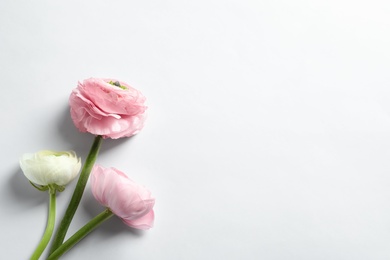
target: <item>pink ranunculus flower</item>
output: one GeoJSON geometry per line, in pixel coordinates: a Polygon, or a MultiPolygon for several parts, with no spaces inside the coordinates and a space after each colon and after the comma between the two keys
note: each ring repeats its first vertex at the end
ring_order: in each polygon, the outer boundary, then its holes
{"type": "Polygon", "coordinates": [[[71,117],[76,127],[82,132],[88,132],[96,135],[100,135],[104,138],[111,138],[115,139],[123,137],[129,137],[137,133],[143,128],[145,117],[145,112],[146,108],[145,103],[146,98],[137,90],[123,82],[113,79],[90,78],[78,83],[77,87],[72,92],[69,99],[71,117]]]}
{"type": "Polygon", "coordinates": [[[122,172],[114,168],[105,168],[99,165],[95,165],[91,174],[91,189],[95,198],[99,203],[108,208],[126,224],[131,227],[139,229],[148,229],[152,227],[154,222],[154,213],[153,208],[155,201],[155,199],[151,197],[151,192],[144,187],[136,183],[130,179],[122,172]]]}

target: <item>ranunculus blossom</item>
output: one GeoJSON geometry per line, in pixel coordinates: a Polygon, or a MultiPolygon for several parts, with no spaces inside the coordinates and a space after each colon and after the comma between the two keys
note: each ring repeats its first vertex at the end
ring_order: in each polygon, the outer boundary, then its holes
{"type": "Polygon", "coordinates": [[[136,183],[130,179],[122,172],[114,168],[105,168],[99,165],[95,165],[91,174],[91,189],[94,196],[99,203],[108,208],[116,215],[122,219],[124,223],[131,227],[139,229],[148,229],[153,226],[154,218],[154,213],[153,208],[155,201],[155,199],[151,197],[151,192],[144,187],[136,183]]]}
{"type": "Polygon", "coordinates": [[[78,87],[72,91],[69,100],[71,116],[76,127],[82,132],[88,132],[96,135],[100,135],[106,138],[111,138],[115,139],[123,137],[129,137],[137,133],[143,128],[145,117],[145,112],[146,108],[145,103],[146,98],[141,93],[124,82],[113,79],[90,78],[78,83],[78,87]]]}
{"type": "Polygon", "coordinates": [[[72,151],[54,151],[45,150],[35,153],[27,153],[22,156],[19,162],[22,170],[24,174],[32,183],[44,186],[52,184],[63,186],[72,181],[79,173],[81,166],[81,159],[77,157],[76,153],[72,151]]]}

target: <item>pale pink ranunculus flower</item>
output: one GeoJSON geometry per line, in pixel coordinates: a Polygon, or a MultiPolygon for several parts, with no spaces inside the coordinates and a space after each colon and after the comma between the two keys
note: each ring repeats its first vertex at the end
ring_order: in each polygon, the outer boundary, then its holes
{"type": "Polygon", "coordinates": [[[100,135],[104,138],[110,138],[115,139],[123,137],[129,137],[139,132],[143,127],[145,119],[145,112],[146,108],[145,103],[146,98],[141,93],[124,82],[113,79],[90,78],[78,83],[77,87],[72,92],[69,99],[71,117],[76,127],[82,132],[88,132],[96,135],[100,135]]]}
{"type": "Polygon", "coordinates": [[[136,183],[130,179],[122,172],[114,168],[105,168],[99,165],[95,165],[91,174],[91,189],[95,198],[99,203],[108,208],[126,224],[131,227],[138,229],[148,229],[152,227],[154,222],[154,213],[153,208],[155,201],[155,199],[151,197],[151,192],[144,187],[136,183]]]}

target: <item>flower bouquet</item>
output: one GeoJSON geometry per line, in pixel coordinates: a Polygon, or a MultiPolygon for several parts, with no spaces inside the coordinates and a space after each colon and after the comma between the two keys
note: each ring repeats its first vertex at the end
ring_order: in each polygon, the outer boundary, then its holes
{"type": "Polygon", "coordinates": [[[41,191],[49,191],[49,214],[46,229],[36,249],[30,259],[39,260],[51,239],[52,243],[47,259],[51,260],[58,259],[82,239],[106,220],[115,215],[121,219],[128,226],[138,229],[148,229],[153,226],[154,218],[153,208],[155,201],[149,190],[133,181],[123,172],[115,168],[108,168],[95,164],[102,141],[109,138],[114,139],[128,137],[135,135],[143,128],[146,108],[144,96],[137,90],[123,82],[113,79],[90,78],[80,82],[70,95],[69,101],[71,118],[77,128],[82,132],[93,134],[95,138],[85,162],[82,167],[81,160],[74,151],[56,151],[44,150],[34,153],[28,153],[23,155],[20,160],[20,167],[32,186],[41,191]],[[66,234],[81,200],[88,180],[91,180],[91,191],[96,200],[106,209],[91,220],[65,241],[66,234]],[[64,191],[67,184],[76,178],[81,169],[80,174],[70,202],[54,236],[54,232],[56,212],[56,193],[64,191]]]}

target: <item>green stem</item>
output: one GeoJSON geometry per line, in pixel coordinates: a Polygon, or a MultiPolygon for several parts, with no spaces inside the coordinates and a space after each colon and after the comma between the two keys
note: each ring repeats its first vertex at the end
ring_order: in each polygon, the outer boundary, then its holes
{"type": "Polygon", "coordinates": [[[99,152],[102,141],[102,136],[96,136],[93,143],[89,153],[87,157],[77,183],[72,197],[69,203],[68,207],[57,231],[56,235],[53,240],[52,247],[51,245],[50,253],[53,253],[63,242],[71,222],[80,202],[82,196],[92,168],[96,160],[97,156],[99,152]]]}
{"type": "Polygon", "coordinates": [[[41,240],[33,254],[30,259],[31,260],[38,260],[39,258],[42,254],[49,242],[52,235],[54,229],[56,210],[56,189],[50,186],[49,187],[49,192],[50,196],[49,203],[49,211],[47,224],[46,229],[41,240]]]}
{"type": "Polygon", "coordinates": [[[113,216],[113,213],[108,209],[106,209],[94,218],[84,226],[80,229],[72,236],[52,253],[50,255],[47,259],[48,260],[56,260],[69,250],[77,243],[87,235],[95,229],[106,220],[113,216]]]}

